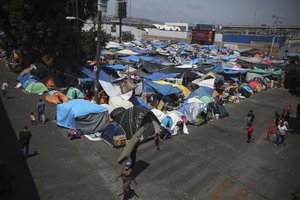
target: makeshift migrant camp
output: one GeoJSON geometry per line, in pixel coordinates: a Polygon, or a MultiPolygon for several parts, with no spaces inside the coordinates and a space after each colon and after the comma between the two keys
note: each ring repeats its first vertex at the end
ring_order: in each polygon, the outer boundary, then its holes
{"type": "Polygon", "coordinates": [[[55,90],[53,90],[49,92],[45,95],[45,100],[51,103],[56,104],[61,103],[69,101],[68,100],[67,96],[60,92],[55,90]]]}
{"type": "Polygon", "coordinates": [[[71,129],[76,129],[83,134],[93,134],[97,132],[102,132],[108,124],[108,112],[107,108],[82,99],[75,99],[61,104],[57,104],[56,117],[56,122],[58,126],[60,126],[71,129]]]}

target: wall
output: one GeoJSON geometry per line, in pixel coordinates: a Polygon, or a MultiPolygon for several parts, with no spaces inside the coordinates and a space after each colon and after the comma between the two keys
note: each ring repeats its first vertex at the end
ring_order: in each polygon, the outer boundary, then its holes
{"type": "MultiPolygon", "coordinates": [[[[130,31],[132,35],[133,34],[134,35],[136,40],[140,40],[142,37],[142,35],[146,33],[145,31],[138,29],[135,27],[128,26],[124,25],[122,25],[122,32],[126,32],[130,31]]],[[[111,34],[113,36],[118,38],[119,36],[119,25],[116,25],[116,32],[111,32],[111,29],[112,25],[110,24],[103,24],[102,26],[102,30],[109,34],[111,34]]]]}
{"type": "MultiPolygon", "coordinates": [[[[248,35],[235,35],[223,34],[223,42],[230,42],[239,43],[248,44],[260,42],[272,43],[273,37],[274,36],[270,36],[248,35]]],[[[286,37],[279,36],[275,38],[276,43],[284,44],[286,40],[286,37]]]]}

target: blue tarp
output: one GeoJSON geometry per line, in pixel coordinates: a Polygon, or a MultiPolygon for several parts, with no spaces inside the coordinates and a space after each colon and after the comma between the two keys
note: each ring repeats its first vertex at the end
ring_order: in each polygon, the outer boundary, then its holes
{"type": "MultiPolygon", "coordinates": [[[[108,74],[103,70],[102,69],[99,73],[99,80],[107,82],[111,82],[110,83],[114,80],[115,80],[115,78],[108,74]]],[[[92,69],[92,67],[83,67],[81,68],[81,72],[82,72],[88,76],[90,78],[94,80],[95,80],[95,73],[92,69]]]]}
{"type": "Polygon", "coordinates": [[[292,57],[296,57],[296,56],[300,57],[300,53],[288,53],[287,56],[292,57]]]}
{"type": "Polygon", "coordinates": [[[138,98],[136,99],[139,104],[140,105],[150,110],[152,109],[151,106],[149,106],[142,98],[138,98]]]}
{"type": "Polygon", "coordinates": [[[200,112],[201,113],[202,111],[206,111],[207,104],[204,104],[192,102],[192,103],[185,104],[182,108],[180,108],[179,112],[181,112],[186,118],[189,122],[190,123],[195,123],[196,120],[200,112]]]}
{"type": "Polygon", "coordinates": [[[149,61],[154,58],[147,56],[140,56],[130,55],[132,56],[120,57],[120,59],[125,60],[129,60],[135,62],[139,62],[140,59],[147,61],[149,61]]]}
{"type": "Polygon", "coordinates": [[[76,129],[76,125],[75,118],[77,117],[84,116],[90,114],[94,114],[108,111],[107,108],[101,106],[93,103],[92,102],[81,99],[76,99],[61,104],[57,104],[56,119],[57,125],[68,128],[76,129]]]}
{"type": "Polygon", "coordinates": [[[243,86],[243,88],[247,91],[251,93],[252,91],[253,93],[253,91],[250,86],[243,86]]]}
{"type": "Polygon", "coordinates": [[[106,65],[105,68],[107,68],[115,70],[124,70],[128,68],[127,66],[119,64],[115,64],[117,65],[106,65]]]}
{"type": "Polygon", "coordinates": [[[238,57],[235,55],[229,55],[225,57],[223,57],[223,60],[228,61],[232,59],[234,59],[238,57]]]}
{"type": "Polygon", "coordinates": [[[217,65],[214,69],[211,70],[215,73],[217,73],[222,74],[220,73],[229,74],[238,74],[247,73],[247,71],[243,70],[244,71],[240,70],[233,70],[233,69],[222,64],[217,65]]]}
{"type": "Polygon", "coordinates": [[[173,78],[177,77],[180,73],[176,73],[166,74],[158,72],[155,72],[155,73],[145,76],[142,77],[144,78],[152,81],[156,81],[168,78],[173,78]]]}
{"type": "Polygon", "coordinates": [[[165,84],[166,85],[154,83],[149,81],[145,81],[144,88],[145,86],[144,90],[147,92],[151,92],[152,89],[152,92],[156,92],[164,96],[166,96],[172,94],[177,94],[181,93],[181,90],[178,88],[171,85],[165,84]]]}
{"type": "Polygon", "coordinates": [[[200,62],[200,61],[205,62],[215,63],[218,61],[214,59],[211,59],[199,57],[200,58],[197,58],[193,60],[188,61],[188,63],[192,63],[196,64],[200,62]]]}
{"type": "Polygon", "coordinates": [[[190,46],[191,44],[184,42],[178,42],[177,44],[179,45],[190,46]]]}
{"type": "Polygon", "coordinates": [[[181,55],[185,55],[190,54],[184,50],[183,49],[180,53],[181,55]]]}
{"type": "Polygon", "coordinates": [[[35,75],[29,74],[27,74],[23,76],[17,78],[17,82],[18,81],[23,85],[27,80],[32,79],[37,81],[38,82],[41,80],[35,75]]]}
{"type": "Polygon", "coordinates": [[[207,96],[212,97],[214,90],[214,89],[202,86],[200,86],[200,87],[191,93],[187,98],[187,99],[197,96],[200,98],[203,96],[207,96]]]}

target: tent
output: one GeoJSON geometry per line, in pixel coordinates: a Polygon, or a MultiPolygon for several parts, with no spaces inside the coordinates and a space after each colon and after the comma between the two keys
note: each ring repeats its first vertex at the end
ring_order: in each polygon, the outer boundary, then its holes
{"type": "Polygon", "coordinates": [[[189,123],[193,124],[194,123],[195,123],[200,113],[204,111],[205,112],[206,112],[207,104],[195,102],[191,102],[184,105],[179,111],[185,116],[189,123]]]}
{"type": "Polygon", "coordinates": [[[151,74],[150,75],[144,76],[143,77],[143,78],[153,81],[157,81],[168,78],[175,78],[179,75],[181,74],[179,73],[174,73],[168,74],[157,72],[151,74]]]}
{"type": "Polygon", "coordinates": [[[61,104],[57,104],[56,117],[56,122],[58,126],[61,126],[66,128],[75,129],[79,130],[82,134],[91,134],[103,131],[107,125],[108,121],[108,110],[104,107],[82,99],[76,99],[61,104]]]}
{"type": "Polygon", "coordinates": [[[37,94],[48,91],[48,89],[43,83],[39,82],[33,82],[28,85],[27,86],[25,89],[25,91],[27,91],[29,93],[37,94]]]}
{"type": "Polygon", "coordinates": [[[167,85],[159,84],[153,82],[147,81],[146,80],[144,86],[144,90],[146,93],[149,92],[158,93],[162,95],[163,96],[165,96],[173,94],[178,94],[182,91],[180,89],[171,85],[167,85]]]}
{"type": "Polygon", "coordinates": [[[107,142],[112,145],[116,147],[121,146],[126,144],[126,139],[125,132],[121,126],[117,123],[116,122],[112,122],[107,126],[101,135],[102,138],[107,142]]]}
{"type": "Polygon", "coordinates": [[[66,95],[70,100],[80,98],[84,98],[85,96],[78,88],[70,87],[68,90],[67,95],[66,95]]]}
{"type": "Polygon", "coordinates": [[[120,121],[120,124],[124,130],[125,131],[127,140],[132,138],[132,137],[140,128],[144,126],[146,130],[143,134],[144,139],[154,134],[154,128],[152,124],[152,123],[155,119],[159,124],[159,122],[152,112],[148,109],[142,106],[137,105],[127,110],[126,111],[123,115],[120,121]]]}
{"type": "Polygon", "coordinates": [[[192,98],[196,96],[198,96],[200,98],[204,96],[207,96],[212,97],[213,93],[214,93],[214,89],[207,87],[201,86],[203,87],[200,87],[192,92],[187,98],[187,99],[192,98]]]}
{"type": "Polygon", "coordinates": [[[185,86],[177,84],[173,84],[169,82],[163,81],[154,81],[154,83],[166,85],[173,85],[171,86],[176,87],[180,89],[184,95],[185,96],[187,96],[191,93],[185,86]]]}
{"type": "Polygon", "coordinates": [[[252,89],[253,90],[259,92],[264,89],[262,87],[261,84],[257,81],[252,81],[248,84],[252,89]]]}
{"type": "Polygon", "coordinates": [[[219,113],[219,117],[222,118],[229,116],[229,114],[227,110],[224,106],[225,105],[219,104],[218,103],[217,108],[219,113]]]}
{"type": "Polygon", "coordinates": [[[51,90],[53,91],[48,92],[45,97],[45,100],[51,103],[56,104],[61,103],[69,101],[68,100],[67,96],[60,92],[55,90],[51,90]]]}

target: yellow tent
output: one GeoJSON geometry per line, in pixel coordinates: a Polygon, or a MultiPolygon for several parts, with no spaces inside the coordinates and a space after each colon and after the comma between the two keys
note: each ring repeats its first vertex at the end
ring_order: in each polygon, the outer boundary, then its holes
{"type": "Polygon", "coordinates": [[[182,91],[185,96],[187,96],[191,93],[185,86],[177,84],[173,84],[169,82],[163,81],[153,81],[154,83],[161,84],[169,84],[173,86],[173,87],[177,87],[178,88],[182,91]]]}

